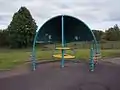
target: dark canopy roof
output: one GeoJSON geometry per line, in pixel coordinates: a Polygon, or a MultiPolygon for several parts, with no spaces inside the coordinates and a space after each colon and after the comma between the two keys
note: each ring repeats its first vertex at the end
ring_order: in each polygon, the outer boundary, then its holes
{"type": "MultiPolygon", "coordinates": [[[[92,32],[87,25],[80,20],[71,16],[65,15],[63,16],[64,18],[64,34],[65,40],[66,42],[77,41],[89,41],[94,40],[94,37],[92,32]]],[[[50,38],[50,40],[55,42],[56,41],[61,41],[62,23],[60,22],[62,22],[61,18],[62,18],[62,15],[58,16],[52,18],[42,25],[42,26],[39,30],[38,34],[37,41],[48,41],[50,38]]]]}

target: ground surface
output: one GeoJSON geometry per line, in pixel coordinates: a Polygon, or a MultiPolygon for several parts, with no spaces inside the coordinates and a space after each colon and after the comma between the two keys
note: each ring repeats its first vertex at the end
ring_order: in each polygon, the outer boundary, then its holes
{"type": "Polygon", "coordinates": [[[89,72],[87,63],[70,63],[72,62],[66,63],[64,68],[60,68],[59,66],[60,64],[59,62],[43,64],[39,65],[36,71],[32,72],[27,70],[16,70],[16,74],[15,72],[10,73],[11,72],[0,73],[0,90],[120,90],[120,65],[118,64],[108,62],[109,60],[107,62],[103,61],[105,62],[102,61],[98,64],[95,70],[95,72],[89,72]],[[23,73],[20,75],[19,71],[23,73]],[[14,75],[12,74],[14,73],[14,75]]]}

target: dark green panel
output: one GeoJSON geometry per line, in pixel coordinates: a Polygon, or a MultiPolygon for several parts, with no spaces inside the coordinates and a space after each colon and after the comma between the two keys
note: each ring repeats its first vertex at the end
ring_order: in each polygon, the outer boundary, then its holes
{"type": "MultiPolygon", "coordinates": [[[[93,40],[93,36],[90,29],[81,21],[73,17],[65,15],[64,18],[64,32],[65,40],[66,42],[79,41],[89,41],[93,40]],[[77,38],[79,40],[76,40],[77,38]],[[76,36],[76,39],[75,38],[76,36]]],[[[61,27],[61,17],[63,16],[58,16],[56,17],[55,17],[49,20],[40,28],[37,40],[42,41],[48,41],[51,35],[52,40],[51,38],[51,41],[60,41],[61,43],[61,30],[62,32],[61,27]]]]}

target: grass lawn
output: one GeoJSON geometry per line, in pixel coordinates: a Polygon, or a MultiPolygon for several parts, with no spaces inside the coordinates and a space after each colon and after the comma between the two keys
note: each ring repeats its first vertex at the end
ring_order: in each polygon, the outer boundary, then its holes
{"type": "MultiPolygon", "coordinates": [[[[15,50],[5,49],[1,49],[0,52],[0,69],[10,69],[18,65],[25,63],[25,61],[30,60],[30,57],[31,51],[27,49],[15,50]]],[[[36,55],[37,53],[37,58],[41,59],[39,60],[47,59],[51,60],[52,58],[52,51],[42,51],[39,49],[37,49],[36,55]]],[[[102,50],[102,57],[113,57],[120,56],[120,50],[102,50]]],[[[89,57],[89,51],[90,53],[89,49],[79,49],[81,50],[77,50],[76,53],[76,58],[78,59],[82,58],[84,59],[88,59],[89,57]]],[[[70,53],[69,50],[68,53],[70,53]]]]}

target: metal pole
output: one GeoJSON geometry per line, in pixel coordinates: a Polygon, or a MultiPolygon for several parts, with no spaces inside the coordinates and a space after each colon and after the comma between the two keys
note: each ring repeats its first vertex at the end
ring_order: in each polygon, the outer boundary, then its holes
{"type": "MultiPolygon", "coordinates": [[[[64,19],[63,15],[61,19],[62,21],[62,48],[64,48],[64,19]]],[[[61,63],[61,67],[64,67],[64,49],[62,49],[62,58],[61,63]]]]}
{"type": "Polygon", "coordinates": [[[36,33],[33,44],[32,55],[32,69],[33,71],[36,70],[36,60],[35,47],[36,41],[38,33],[37,31],[36,33]]]}
{"type": "Polygon", "coordinates": [[[32,60],[31,58],[32,64],[32,69],[33,71],[36,70],[36,50],[35,49],[37,37],[39,33],[39,28],[41,27],[38,27],[36,31],[36,32],[33,43],[32,54],[32,60]]]}
{"type": "Polygon", "coordinates": [[[94,71],[94,60],[93,59],[94,55],[94,51],[92,47],[91,46],[90,53],[90,64],[89,62],[90,66],[90,71],[94,71]]]}

